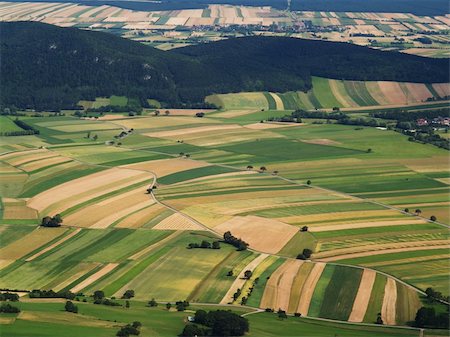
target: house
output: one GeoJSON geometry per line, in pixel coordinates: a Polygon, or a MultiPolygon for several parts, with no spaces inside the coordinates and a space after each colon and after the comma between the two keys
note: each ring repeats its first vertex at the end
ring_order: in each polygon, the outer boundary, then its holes
{"type": "Polygon", "coordinates": [[[417,120],[416,123],[419,126],[426,126],[428,125],[428,121],[426,120],[427,119],[421,118],[417,120]]]}

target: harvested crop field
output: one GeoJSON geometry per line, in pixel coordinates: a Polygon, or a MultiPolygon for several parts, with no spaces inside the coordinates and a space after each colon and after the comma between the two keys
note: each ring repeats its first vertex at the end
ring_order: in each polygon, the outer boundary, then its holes
{"type": "Polygon", "coordinates": [[[152,228],[155,230],[186,230],[184,231],[191,230],[202,230],[203,228],[188,218],[178,213],[176,213],[166,218],[152,228]]]}
{"type": "Polygon", "coordinates": [[[286,311],[288,310],[291,290],[294,280],[303,262],[303,261],[289,259],[274,272],[267,283],[261,302],[260,306],[264,308],[279,308],[286,311]]]}
{"type": "Polygon", "coordinates": [[[348,319],[348,321],[353,322],[362,322],[366,313],[369,302],[371,295],[372,289],[375,282],[376,272],[368,269],[364,269],[359,287],[353,306],[352,310],[348,319]]]}
{"type": "Polygon", "coordinates": [[[303,289],[298,306],[297,311],[298,312],[303,315],[308,315],[310,305],[315,288],[327,264],[321,263],[316,263],[313,268],[310,272],[303,286],[303,289]]]}
{"type": "Polygon", "coordinates": [[[137,170],[146,171],[156,174],[157,177],[161,177],[175,173],[201,167],[209,166],[210,164],[203,162],[180,158],[174,159],[166,159],[156,160],[123,166],[125,168],[133,169],[137,170]]]}
{"type": "Polygon", "coordinates": [[[235,236],[241,238],[249,244],[251,248],[264,252],[274,254],[281,250],[294,235],[299,230],[295,227],[275,220],[252,216],[246,216],[242,217],[235,217],[213,228],[215,231],[222,232],[230,231],[235,236]]]}
{"type": "Polygon", "coordinates": [[[381,313],[382,318],[384,323],[388,325],[396,325],[396,313],[397,291],[396,282],[392,279],[388,277],[386,284],[384,292],[384,296],[381,313]]]}

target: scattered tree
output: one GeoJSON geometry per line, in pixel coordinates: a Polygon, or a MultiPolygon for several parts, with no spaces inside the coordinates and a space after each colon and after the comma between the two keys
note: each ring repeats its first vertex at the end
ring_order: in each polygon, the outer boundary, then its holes
{"type": "Polygon", "coordinates": [[[233,276],[233,270],[229,270],[231,271],[228,271],[227,276],[233,276]]]}
{"type": "Polygon", "coordinates": [[[158,304],[154,298],[153,298],[148,302],[148,306],[153,307],[157,307],[158,305],[158,304]]]}
{"type": "Polygon", "coordinates": [[[370,149],[369,147],[366,151],[367,153],[371,153],[372,151],[371,147],[370,149]]]}
{"type": "Polygon", "coordinates": [[[409,208],[405,208],[404,211],[405,213],[409,213],[409,208]]]}
{"type": "Polygon", "coordinates": [[[176,304],[176,307],[177,311],[185,311],[189,305],[190,305],[188,301],[184,300],[185,301],[178,301],[174,304],[176,304]]]}
{"type": "Polygon", "coordinates": [[[218,241],[214,241],[212,244],[212,249],[220,249],[220,242],[218,241]]]}
{"type": "Polygon", "coordinates": [[[302,232],[307,232],[308,230],[308,226],[302,226],[300,230],[302,232]]]}
{"type": "Polygon", "coordinates": [[[260,172],[264,172],[268,169],[264,166],[261,166],[260,168],[260,172]]]}
{"type": "Polygon", "coordinates": [[[130,301],[128,300],[125,301],[125,306],[126,308],[130,308],[130,301]]]}
{"type": "Polygon", "coordinates": [[[422,212],[420,209],[416,209],[415,212],[415,213],[418,217],[422,212]]]}
{"type": "Polygon", "coordinates": [[[166,309],[169,310],[170,310],[172,306],[170,302],[169,301],[166,305],[166,309]]]}
{"type": "Polygon", "coordinates": [[[430,218],[431,221],[436,221],[437,220],[436,216],[432,215],[430,218]]]}
{"type": "Polygon", "coordinates": [[[154,112],[154,116],[159,116],[160,115],[160,111],[159,110],[155,110],[154,112]]]}
{"type": "Polygon", "coordinates": [[[165,113],[166,116],[169,116],[170,112],[169,110],[166,110],[165,113]]]}
{"type": "Polygon", "coordinates": [[[247,168],[247,170],[252,170],[254,167],[252,165],[248,165],[247,168]]]}

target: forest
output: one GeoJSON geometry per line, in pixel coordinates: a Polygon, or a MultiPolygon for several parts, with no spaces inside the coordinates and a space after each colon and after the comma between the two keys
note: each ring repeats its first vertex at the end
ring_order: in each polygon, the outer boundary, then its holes
{"type": "Polygon", "coordinates": [[[2,33],[0,53],[1,60],[2,88],[0,95],[0,107],[16,107],[22,109],[50,110],[75,109],[79,100],[92,100],[96,97],[118,95],[137,98],[141,101],[150,98],[155,99],[168,105],[189,107],[201,103],[208,94],[249,91],[267,91],[280,92],[309,90],[312,85],[311,76],[351,80],[385,80],[428,83],[449,81],[449,59],[433,59],[391,52],[385,52],[346,43],[307,40],[279,37],[249,37],[226,40],[168,51],[163,51],[106,33],[59,27],[35,22],[2,22],[0,26],[2,33]]]}

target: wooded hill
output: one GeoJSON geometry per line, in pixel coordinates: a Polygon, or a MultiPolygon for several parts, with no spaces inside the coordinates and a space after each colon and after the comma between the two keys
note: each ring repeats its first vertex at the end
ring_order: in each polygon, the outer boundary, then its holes
{"type": "Polygon", "coordinates": [[[449,59],[432,59],[392,52],[384,52],[350,44],[276,37],[250,37],[227,40],[169,51],[163,51],[110,34],[69,28],[63,28],[35,22],[0,23],[1,41],[0,49],[2,86],[0,96],[0,105],[22,108],[51,109],[74,108],[80,99],[91,100],[100,96],[121,95],[138,98],[144,103],[146,98],[152,98],[173,106],[187,105],[202,102],[205,96],[214,93],[249,91],[266,91],[283,92],[293,90],[306,91],[311,88],[311,76],[353,80],[386,80],[412,82],[449,82],[449,59]]]}

